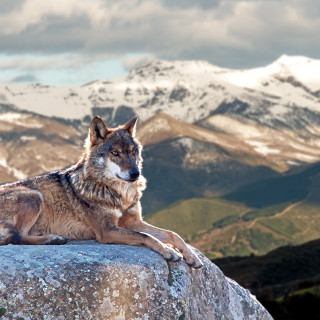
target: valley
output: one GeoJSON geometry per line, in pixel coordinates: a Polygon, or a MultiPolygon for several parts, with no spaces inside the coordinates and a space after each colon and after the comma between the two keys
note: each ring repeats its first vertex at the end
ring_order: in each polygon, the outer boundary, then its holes
{"type": "Polygon", "coordinates": [[[315,165],[303,171],[289,176],[260,181],[251,185],[244,187],[221,198],[211,199],[194,199],[181,201],[147,217],[146,220],[163,228],[169,228],[181,234],[194,246],[205,252],[208,257],[213,258],[225,256],[244,256],[252,254],[259,255],[264,254],[278,247],[290,244],[299,244],[319,238],[320,226],[319,222],[320,214],[319,206],[320,176],[320,165],[315,165]]]}

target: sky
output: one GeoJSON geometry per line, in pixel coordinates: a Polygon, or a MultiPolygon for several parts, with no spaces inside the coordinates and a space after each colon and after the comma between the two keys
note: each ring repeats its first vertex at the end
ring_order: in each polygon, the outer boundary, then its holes
{"type": "Polygon", "coordinates": [[[81,85],[94,80],[105,80],[123,76],[136,67],[155,59],[178,60],[206,60],[221,67],[236,69],[252,68],[269,64],[283,54],[305,56],[316,59],[320,59],[320,0],[267,0],[263,1],[255,0],[240,1],[224,0],[65,0],[0,0],[0,82],[37,83],[56,86],[65,85],[81,85]]]}

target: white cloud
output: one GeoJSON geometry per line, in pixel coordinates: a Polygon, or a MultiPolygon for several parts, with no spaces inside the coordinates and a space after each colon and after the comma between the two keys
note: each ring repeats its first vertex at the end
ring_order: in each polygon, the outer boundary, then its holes
{"type": "Polygon", "coordinates": [[[232,32],[235,26],[235,22],[240,22],[236,29],[242,29],[246,26],[247,31],[255,30],[260,20],[252,15],[257,7],[261,5],[260,1],[256,2],[244,1],[240,2],[220,1],[219,5],[211,8],[167,6],[160,1],[152,0],[135,1],[131,0],[112,1],[92,0],[58,0],[54,1],[38,0],[25,0],[24,4],[15,10],[2,16],[0,20],[0,40],[13,50],[23,50],[17,43],[19,38],[25,50],[64,52],[68,50],[100,51],[105,50],[116,53],[133,52],[151,52],[155,54],[173,56],[184,52],[192,47],[203,47],[250,48],[250,39],[232,32]]]}
{"type": "Polygon", "coordinates": [[[0,32],[4,35],[14,36],[33,26],[38,25],[41,32],[41,25],[43,24],[43,30],[45,30],[45,26],[51,23],[50,22],[49,17],[54,17],[69,18],[73,16],[84,16],[89,18],[93,25],[99,24],[107,18],[104,14],[106,13],[105,6],[103,5],[103,1],[97,0],[57,0],[53,1],[43,0],[25,0],[22,6],[17,8],[9,13],[2,15],[0,22],[0,32]]]}
{"type": "Polygon", "coordinates": [[[204,59],[216,64],[227,67],[248,67],[261,65],[272,61],[283,53],[304,55],[316,58],[320,56],[319,32],[320,28],[320,2],[315,0],[291,0],[271,1],[254,0],[250,1],[208,0],[163,1],[157,0],[41,0],[0,0],[0,53],[17,56],[31,55],[46,56],[35,60],[13,58],[0,62],[0,69],[13,69],[16,65],[25,70],[33,70],[40,68],[75,69],[85,65],[92,65],[112,59],[121,59],[128,70],[154,57],[165,59],[204,59]]]}

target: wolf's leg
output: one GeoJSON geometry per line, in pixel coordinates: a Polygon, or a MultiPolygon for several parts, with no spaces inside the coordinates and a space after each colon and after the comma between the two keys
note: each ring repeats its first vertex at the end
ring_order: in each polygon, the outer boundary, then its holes
{"type": "Polygon", "coordinates": [[[20,236],[18,232],[14,229],[13,225],[3,221],[0,221],[0,245],[15,244],[22,244],[22,241],[20,236]]]}
{"type": "Polygon", "coordinates": [[[44,207],[43,198],[42,194],[38,191],[26,189],[19,190],[13,191],[9,197],[10,201],[8,201],[9,210],[13,216],[13,224],[15,229],[19,232],[20,236],[27,236],[30,230],[37,220],[44,207]]]}
{"type": "Polygon", "coordinates": [[[125,229],[115,226],[114,226],[102,231],[96,232],[96,240],[101,243],[133,245],[138,246],[144,246],[148,247],[161,254],[166,260],[175,262],[181,260],[182,256],[177,251],[170,247],[166,245],[154,237],[148,234],[138,232],[125,229]]]}
{"type": "Polygon", "coordinates": [[[34,236],[21,236],[22,244],[27,245],[59,245],[67,243],[68,239],[65,237],[58,235],[46,234],[48,235],[34,236]]]}
{"type": "Polygon", "coordinates": [[[5,222],[7,226],[7,230],[11,229],[7,238],[3,237],[0,243],[5,244],[60,244],[64,243],[68,240],[63,237],[55,235],[29,236],[29,232],[37,220],[44,208],[43,197],[41,192],[25,188],[21,188],[5,191],[0,194],[1,214],[0,212],[1,217],[5,222]]]}
{"type": "Polygon", "coordinates": [[[194,268],[201,268],[203,265],[198,257],[194,251],[189,247],[186,244],[182,238],[174,232],[159,228],[151,225],[139,219],[127,219],[124,223],[124,228],[128,229],[149,234],[158,239],[162,242],[166,244],[170,244],[174,247],[178,249],[182,254],[187,263],[194,268]]]}

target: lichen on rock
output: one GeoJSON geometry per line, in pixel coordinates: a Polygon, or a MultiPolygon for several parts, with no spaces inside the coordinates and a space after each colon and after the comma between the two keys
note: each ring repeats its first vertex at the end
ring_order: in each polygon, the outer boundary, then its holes
{"type": "Polygon", "coordinates": [[[223,275],[220,270],[199,252],[204,268],[197,270],[192,269],[184,262],[167,264],[161,255],[148,248],[118,245],[103,245],[91,242],[72,243],[62,246],[1,246],[2,258],[0,262],[0,312],[1,320],[22,319],[68,319],[155,320],[164,319],[168,320],[239,319],[253,319],[266,320],[272,318],[256,299],[248,291],[223,275]]]}

